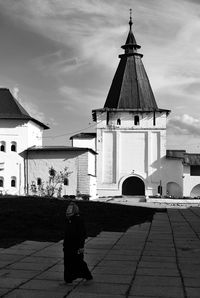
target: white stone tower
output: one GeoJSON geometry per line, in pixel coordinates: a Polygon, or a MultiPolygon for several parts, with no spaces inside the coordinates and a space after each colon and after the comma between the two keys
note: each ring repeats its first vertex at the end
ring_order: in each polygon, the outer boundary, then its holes
{"type": "Polygon", "coordinates": [[[141,58],[144,56],[137,52],[140,47],[136,41],[132,31],[132,19],[130,15],[129,24],[130,28],[126,42],[122,47],[126,53],[119,55],[120,61],[114,77],[105,103],[104,108],[93,110],[93,119],[97,124],[97,192],[98,196],[111,196],[126,195],[135,196],[154,195],[159,192],[164,194],[166,190],[162,181],[164,181],[164,168],[166,152],[166,119],[171,110],[162,109],[158,108],[145,70],[141,58]]]}

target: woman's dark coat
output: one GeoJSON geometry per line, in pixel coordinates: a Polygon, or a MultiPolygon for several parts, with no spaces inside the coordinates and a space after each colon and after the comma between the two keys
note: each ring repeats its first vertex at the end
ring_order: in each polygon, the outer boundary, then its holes
{"type": "Polygon", "coordinates": [[[80,253],[79,249],[84,248],[84,244],[86,237],[86,232],[84,223],[80,215],[76,214],[66,219],[65,226],[65,230],[63,246],[64,256],[64,280],[67,282],[71,282],[77,278],[84,278],[88,280],[92,280],[92,276],[89,270],[85,261],[84,262],[84,257],[83,252],[80,253]]]}
{"type": "Polygon", "coordinates": [[[64,252],[71,253],[69,252],[74,253],[78,251],[78,249],[83,248],[84,246],[85,241],[86,237],[86,232],[84,223],[80,215],[74,215],[66,219],[65,226],[64,241],[63,246],[64,252]]]}

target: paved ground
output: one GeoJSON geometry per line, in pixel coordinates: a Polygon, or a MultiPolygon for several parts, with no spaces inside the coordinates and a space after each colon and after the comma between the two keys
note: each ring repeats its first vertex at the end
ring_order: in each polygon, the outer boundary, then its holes
{"type": "Polygon", "coordinates": [[[54,243],[26,241],[7,249],[0,249],[0,297],[55,298],[59,297],[80,298],[98,298],[145,297],[196,298],[200,298],[200,208],[192,208],[188,209],[168,209],[166,213],[156,212],[152,223],[145,223],[129,228],[125,233],[113,232],[103,232],[95,238],[91,238],[87,240],[85,257],[94,277],[93,283],[86,285],[83,280],[78,280],[71,286],[62,284],[63,273],[62,248],[62,242],[54,243]]]}

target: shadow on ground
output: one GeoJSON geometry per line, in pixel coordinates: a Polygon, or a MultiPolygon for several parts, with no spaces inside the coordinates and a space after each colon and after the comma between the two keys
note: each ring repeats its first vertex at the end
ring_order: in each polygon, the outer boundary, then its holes
{"type": "MultiPolygon", "coordinates": [[[[25,240],[46,241],[56,242],[63,239],[63,232],[65,217],[65,211],[69,202],[66,200],[62,200],[45,198],[19,197],[2,197],[0,200],[0,246],[5,248],[25,240]]],[[[85,201],[76,201],[84,218],[88,236],[94,237],[95,236],[102,231],[125,231],[131,226],[152,220],[154,215],[157,210],[153,208],[120,205],[101,202],[85,201]]]]}

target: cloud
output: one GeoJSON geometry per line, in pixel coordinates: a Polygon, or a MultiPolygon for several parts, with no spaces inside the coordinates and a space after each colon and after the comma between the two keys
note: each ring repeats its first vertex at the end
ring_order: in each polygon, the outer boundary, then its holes
{"type": "Polygon", "coordinates": [[[175,116],[172,118],[168,120],[167,127],[171,133],[176,134],[188,135],[195,136],[200,136],[200,120],[193,117],[189,115],[185,114],[180,116],[175,116]]]}
{"type": "Polygon", "coordinates": [[[13,93],[14,98],[18,99],[19,89],[16,85],[13,89],[12,95],[13,93]]]}
{"type": "Polygon", "coordinates": [[[85,60],[81,60],[80,58],[76,57],[68,58],[67,55],[67,51],[63,50],[60,50],[53,53],[38,57],[38,58],[32,60],[32,64],[35,66],[47,76],[51,75],[52,76],[54,77],[65,74],[71,71],[75,71],[82,66],[87,63],[85,60]]]}
{"type": "MultiPolygon", "coordinates": [[[[187,1],[177,0],[171,0],[167,1],[153,0],[150,4],[146,1],[126,1],[122,3],[116,0],[113,6],[113,1],[85,0],[67,1],[61,0],[55,1],[45,0],[41,1],[37,0],[19,0],[14,2],[9,0],[0,4],[12,18],[17,18],[19,22],[23,22],[31,28],[44,36],[61,43],[69,48],[70,46],[74,54],[68,56],[62,51],[57,57],[52,54],[57,59],[56,65],[67,71],[73,68],[74,65],[65,68],[64,64],[74,59],[78,61],[78,65],[87,60],[92,60],[104,65],[106,69],[114,69],[117,56],[120,51],[120,46],[124,43],[128,29],[128,8],[134,6],[133,18],[134,24],[134,32],[143,46],[147,48],[147,55],[149,67],[152,71],[152,82],[154,82],[155,89],[159,88],[168,83],[173,82],[168,78],[175,72],[181,73],[193,71],[192,70],[196,60],[190,53],[192,44],[195,49],[200,47],[199,39],[195,38],[200,30],[200,23],[195,3],[191,6],[187,1]],[[190,70],[186,67],[190,64],[190,70]]],[[[50,57],[43,57],[44,65],[50,57]]],[[[199,69],[197,64],[195,69],[199,69]]]]}
{"type": "Polygon", "coordinates": [[[71,111],[78,112],[83,114],[85,110],[86,111],[91,110],[100,100],[102,96],[102,92],[94,89],[85,89],[83,93],[83,90],[65,85],[59,88],[59,92],[63,99],[62,103],[63,103],[65,110],[71,111]]]}
{"type": "Polygon", "coordinates": [[[19,88],[18,87],[14,87],[13,90],[13,95],[22,106],[28,113],[30,116],[38,120],[43,123],[47,123],[47,121],[44,113],[40,111],[38,107],[33,101],[34,100],[28,100],[21,97],[19,88]]]}
{"type": "MultiPolygon", "coordinates": [[[[109,91],[108,81],[111,82],[118,63],[118,54],[124,53],[120,46],[125,42],[128,31],[129,7],[133,7],[133,30],[137,41],[142,47],[140,51],[144,56],[143,61],[160,107],[170,109],[184,116],[175,116],[170,118],[168,124],[170,133],[186,135],[191,134],[199,135],[199,124],[197,118],[200,111],[199,99],[200,67],[200,39],[198,38],[200,29],[199,8],[199,1],[179,0],[162,1],[158,0],[118,0],[114,1],[108,0],[76,0],[72,1],[60,0],[55,1],[49,0],[20,0],[16,1],[10,0],[5,1],[0,0],[0,10],[12,20],[29,32],[35,32],[47,40],[51,40],[56,45],[51,52],[47,51],[32,59],[32,68],[36,67],[46,80],[50,75],[55,94],[58,89],[58,96],[57,101],[64,106],[63,113],[67,111],[82,115],[90,110],[100,106],[105,100],[105,95],[109,91]]],[[[36,119],[40,112],[38,107],[29,105],[28,109],[34,112],[36,119]]],[[[40,46],[36,42],[34,46],[40,46]]],[[[61,116],[66,119],[65,114],[61,116]]],[[[52,89],[49,83],[48,88],[52,89]]],[[[44,114],[39,116],[43,118],[44,114]]]]}

